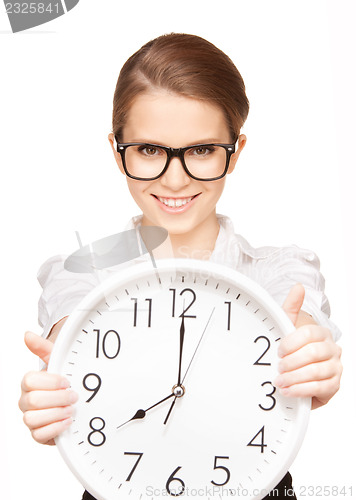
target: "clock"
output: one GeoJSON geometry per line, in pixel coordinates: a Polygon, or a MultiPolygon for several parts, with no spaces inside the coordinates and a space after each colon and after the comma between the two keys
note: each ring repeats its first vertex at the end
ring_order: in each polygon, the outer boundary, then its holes
{"type": "Polygon", "coordinates": [[[72,425],[57,438],[56,443],[65,461],[84,487],[98,500],[137,500],[195,496],[214,499],[237,496],[257,500],[263,498],[284,476],[296,455],[306,431],[311,399],[283,397],[273,385],[279,360],[277,350],[281,338],[295,329],[288,317],[266,291],[253,281],[233,269],[201,260],[170,259],[157,261],[157,269],[149,263],[135,265],[106,280],[85,297],[66,322],[55,344],[48,370],[66,376],[79,397],[74,409],[72,425]]]}

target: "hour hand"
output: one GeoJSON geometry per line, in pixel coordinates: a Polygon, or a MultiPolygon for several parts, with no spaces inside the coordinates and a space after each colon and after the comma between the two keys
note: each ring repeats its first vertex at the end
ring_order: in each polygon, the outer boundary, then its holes
{"type": "Polygon", "coordinates": [[[145,418],[147,412],[160,404],[174,396],[176,395],[173,391],[172,393],[153,405],[146,409],[147,410],[139,409],[137,410],[133,417],[120,425],[116,427],[118,429],[128,423],[134,420],[141,419],[145,418]]]}

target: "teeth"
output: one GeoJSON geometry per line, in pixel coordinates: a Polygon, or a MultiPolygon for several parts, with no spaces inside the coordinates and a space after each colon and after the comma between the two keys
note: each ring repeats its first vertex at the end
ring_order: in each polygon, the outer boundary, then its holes
{"type": "Polygon", "coordinates": [[[164,198],[158,197],[159,201],[163,203],[167,206],[172,207],[180,207],[191,201],[193,197],[186,198],[182,199],[176,199],[164,198]]]}

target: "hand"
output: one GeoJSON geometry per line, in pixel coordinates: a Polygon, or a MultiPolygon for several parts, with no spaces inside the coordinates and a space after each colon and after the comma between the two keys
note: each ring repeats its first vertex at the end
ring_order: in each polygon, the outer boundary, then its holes
{"type": "Polygon", "coordinates": [[[170,395],[164,398],[158,402],[151,406],[145,410],[141,409],[137,410],[134,416],[129,420],[118,426],[117,429],[121,427],[131,421],[137,419],[143,419],[146,415],[147,412],[167,400],[176,395],[174,394],[176,393],[171,393],[170,395]]]}
{"type": "Polygon", "coordinates": [[[283,338],[280,343],[278,353],[281,359],[279,366],[280,375],[274,380],[274,385],[280,388],[280,392],[285,396],[298,397],[311,397],[313,410],[327,403],[339,389],[342,371],[341,356],[341,348],[334,342],[330,330],[316,324],[310,316],[301,310],[305,293],[304,287],[299,283],[291,289],[283,305],[284,310],[297,328],[294,332],[283,338]]]}
{"type": "MultiPolygon", "coordinates": [[[[24,414],[23,417],[25,423],[30,430],[33,438],[38,442],[42,444],[55,445],[54,438],[56,437],[71,424],[72,404],[79,398],[74,391],[68,389],[70,385],[69,381],[60,375],[50,374],[45,371],[33,371],[28,373],[23,377],[21,387],[22,392],[19,402],[19,407],[24,414]]],[[[25,337],[25,343],[29,350],[39,357],[47,364],[54,344],[50,341],[42,338],[31,332],[26,332],[25,337]]]]}

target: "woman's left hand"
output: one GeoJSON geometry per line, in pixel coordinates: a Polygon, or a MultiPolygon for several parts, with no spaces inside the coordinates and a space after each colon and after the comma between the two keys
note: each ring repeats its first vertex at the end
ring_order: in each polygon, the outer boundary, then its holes
{"type": "Polygon", "coordinates": [[[297,329],[281,340],[278,353],[281,358],[279,365],[280,373],[274,381],[274,385],[280,388],[281,393],[286,396],[297,397],[311,397],[313,410],[327,403],[339,389],[342,371],[341,356],[341,348],[334,342],[330,330],[315,323],[311,316],[301,310],[305,293],[304,287],[298,283],[290,291],[282,307],[297,329]]]}

